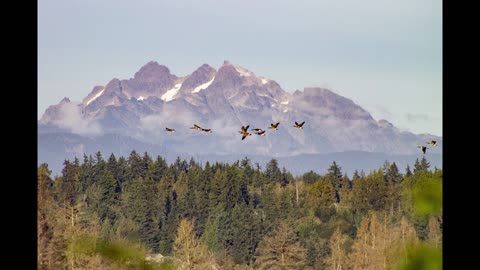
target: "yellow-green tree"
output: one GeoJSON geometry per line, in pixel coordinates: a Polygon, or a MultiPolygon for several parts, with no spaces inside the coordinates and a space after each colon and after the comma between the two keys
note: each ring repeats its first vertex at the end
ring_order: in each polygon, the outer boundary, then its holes
{"type": "Polygon", "coordinates": [[[339,228],[337,227],[334,232],[330,239],[329,243],[329,247],[332,254],[325,260],[329,268],[328,269],[336,270],[340,270],[347,269],[346,264],[347,264],[347,260],[345,252],[343,248],[344,243],[346,240],[346,236],[342,234],[339,228]]]}
{"type": "Polygon", "coordinates": [[[307,207],[315,209],[315,208],[320,207],[324,208],[325,207],[331,207],[335,202],[335,191],[332,185],[329,181],[325,179],[321,179],[312,184],[307,188],[306,193],[307,191],[306,198],[306,203],[307,207]]]}
{"type": "Polygon", "coordinates": [[[429,217],[428,228],[428,239],[431,244],[436,248],[441,248],[442,242],[442,234],[440,228],[439,221],[438,223],[438,218],[434,216],[429,217]]]}
{"type": "Polygon", "coordinates": [[[296,270],[304,268],[306,259],[306,250],[299,244],[295,231],[290,226],[284,223],[280,223],[271,236],[266,236],[260,244],[257,250],[257,255],[255,265],[257,270],[296,270]]]}
{"type": "Polygon", "coordinates": [[[178,227],[173,249],[174,255],[180,262],[180,267],[183,269],[194,270],[198,269],[199,270],[213,269],[214,263],[213,258],[209,252],[207,246],[201,243],[197,238],[195,234],[193,222],[182,218],[178,227]]]}

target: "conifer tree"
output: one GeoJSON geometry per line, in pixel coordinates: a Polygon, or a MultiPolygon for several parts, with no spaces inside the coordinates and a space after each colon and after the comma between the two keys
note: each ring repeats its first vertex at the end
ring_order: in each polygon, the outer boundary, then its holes
{"type": "Polygon", "coordinates": [[[217,216],[210,216],[207,221],[204,232],[200,240],[207,246],[209,250],[213,252],[217,252],[221,250],[222,249],[222,245],[221,245],[218,233],[219,223],[219,217],[217,216]]]}
{"type": "Polygon", "coordinates": [[[145,180],[140,177],[132,182],[127,191],[128,201],[128,218],[133,219],[139,227],[139,231],[142,240],[150,250],[157,252],[159,248],[159,227],[155,219],[155,212],[153,208],[153,196],[152,192],[154,188],[154,181],[148,178],[145,180]]]}
{"type": "Polygon", "coordinates": [[[415,175],[424,170],[423,169],[423,168],[420,163],[418,159],[418,158],[415,160],[413,172],[415,175]]]}
{"type": "Polygon", "coordinates": [[[405,173],[405,177],[411,177],[413,175],[408,164],[407,165],[405,173]]]}
{"type": "Polygon", "coordinates": [[[76,204],[76,202],[80,189],[80,183],[78,175],[78,168],[68,160],[64,160],[64,167],[62,170],[62,176],[58,184],[59,186],[59,190],[60,204],[67,208],[72,206],[76,204]]]}
{"type": "Polygon", "coordinates": [[[125,174],[125,179],[126,185],[130,184],[133,180],[139,177],[145,178],[143,167],[143,164],[142,159],[135,150],[132,150],[127,160],[127,166],[125,174]]]}
{"type": "Polygon", "coordinates": [[[400,183],[402,179],[402,175],[400,174],[395,162],[393,162],[388,168],[386,172],[385,179],[388,185],[389,184],[393,184],[396,186],[400,183]]]}
{"type": "Polygon", "coordinates": [[[352,204],[353,208],[362,213],[366,213],[369,210],[374,210],[379,211],[385,209],[389,209],[390,205],[386,204],[388,203],[387,196],[388,195],[386,185],[384,179],[383,173],[381,169],[379,169],[366,177],[360,180],[354,181],[352,189],[352,204]]]}
{"type": "Polygon", "coordinates": [[[428,171],[429,167],[430,169],[430,163],[426,160],[427,159],[423,156],[420,162],[421,170],[424,171],[428,171]]]}
{"type": "Polygon", "coordinates": [[[338,202],[340,201],[339,192],[341,187],[342,177],[341,167],[337,165],[335,161],[333,161],[332,165],[329,167],[327,175],[329,178],[335,191],[335,194],[336,202],[338,202]]]}
{"type": "Polygon", "coordinates": [[[310,170],[310,171],[302,175],[302,178],[305,184],[311,184],[320,179],[320,175],[316,173],[312,170],[310,170]]]}
{"type": "Polygon", "coordinates": [[[116,209],[120,204],[119,199],[119,194],[117,193],[118,187],[118,183],[114,178],[111,172],[107,170],[99,180],[98,185],[100,189],[100,197],[98,203],[98,212],[101,223],[107,218],[112,224],[118,214],[116,209]]]}
{"type": "Polygon", "coordinates": [[[351,201],[351,195],[352,183],[349,179],[347,175],[345,174],[343,178],[342,177],[341,189],[339,193],[340,199],[340,203],[342,206],[343,207],[347,207],[347,205],[349,205],[351,201]]]}
{"type": "Polygon", "coordinates": [[[267,182],[270,183],[280,183],[282,178],[281,176],[281,172],[278,166],[278,162],[276,159],[272,159],[267,163],[265,173],[267,182]]]}
{"type": "Polygon", "coordinates": [[[117,161],[115,156],[112,152],[107,162],[107,170],[111,173],[114,178],[116,178],[118,172],[117,161]]]}

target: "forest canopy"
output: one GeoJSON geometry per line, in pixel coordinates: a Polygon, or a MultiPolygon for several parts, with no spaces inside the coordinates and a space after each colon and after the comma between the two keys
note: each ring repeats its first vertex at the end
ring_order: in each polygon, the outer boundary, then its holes
{"type": "Polygon", "coordinates": [[[441,269],[443,216],[442,211],[442,169],[432,168],[425,158],[415,160],[412,171],[408,165],[404,173],[399,171],[396,164],[387,161],[376,170],[367,173],[355,171],[351,177],[343,173],[341,165],[333,161],[327,173],[322,175],[312,171],[295,177],[273,159],[267,163],[264,169],[245,158],[230,164],[189,161],[178,158],[170,165],[160,155],[154,159],[145,152],[142,156],[133,150],[128,157],[116,157],[112,154],[106,158],[100,152],[82,159],[65,160],[61,175],[53,177],[47,163],[38,166],[38,206],[37,211],[38,269],[317,269],[441,269]]]}

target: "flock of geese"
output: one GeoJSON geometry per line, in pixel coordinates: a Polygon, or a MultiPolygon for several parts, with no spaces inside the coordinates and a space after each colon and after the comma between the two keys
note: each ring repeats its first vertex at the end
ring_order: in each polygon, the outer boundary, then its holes
{"type": "MultiPolygon", "coordinates": [[[[425,153],[426,155],[426,150],[429,149],[431,149],[426,146],[417,146],[417,148],[420,148],[424,155],[425,153]]],[[[432,146],[437,146],[437,142],[434,140],[427,142],[426,143],[432,146]]]]}
{"type": "MultiPolygon", "coordinates": [[[[240,131],[237,131],[242,135],[241,140],[244,140],[247,136],[251,136],[253,134],[249,132],[248,131],[248,130],[250,126],[248,125],[246,126],[242,126],[240,131]]],[[[213,133],[211,129],[202,128],[196,124],[193,124],[195,125],[189,129],[191,129],[205,132],[209,133],[213,133]]],[[[265,132],[267,131],[260,128],[255,128],[251,130],[253,130],[255,134],[261,136],[265,136],[265,132]]],[[[276,122],[278,123],[271,123],[269,128],[273,131],[278,130],[278,125],[279,127],[280,122],[276,122]]],[[[305,124],[305,120],[301,123],[299,123],[295,121],[294,128],[303,129],[303,125],[305,124]]],[[[417,146],[417,148],[420,148],[424,155],[425,153],[426,155],[426,149],[431,149],[426,146],[417,146]]],[[[432,141],[426,142],[426,143],[432,146],[437,146],[437,142],[434,140],[430,140],[432,141]]],[[[176,132],[176,130],[171,128],[166,127],[165,130],[168,132],[172,133],[176,132]]]]}
{"type": "MultiPolygon", "coordinates": [[[[251,136],[252,134],[248,132],[249,125],[245,126],[242,126],[240,131],[238,132],[242,135],[241,140],[244,140],[247,136],[251,136]]],[[[198,124],[193,124],[195,125],[189,129],[191,129],[205,132],[210,133],[212,133],[212,130],[210,129],[203,128],[197,125],[198,124]]],[[[265,132],[267,131],[260,128],[254,128],[256,129],[251,129],[255,132],[254,133],[261,136],[265,136],[265,132]]],[[[280,122],[276,122],[278,123],[271,123],[269,128],[273,131],[278,130],[278,125],[279,127],[280,122]]],[[[305,124],[305,121],[301,122],[303,123],[298,123],[295,121],[294,127],[299,129],[303,129],[303,125],[305,124]]],[[[172,133],[176,132],[176,130],[171,128],[165,127],[165,131],[172,133]]]]}

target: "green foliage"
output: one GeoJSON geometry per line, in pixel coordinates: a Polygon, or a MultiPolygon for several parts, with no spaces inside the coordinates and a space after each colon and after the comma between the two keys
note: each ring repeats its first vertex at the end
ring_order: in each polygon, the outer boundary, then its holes
{"type": "Polygon", "coordinates": [[[138,267],[142,266],[145,262],[146,249],[137,244],[134,244],[124,240],[117,240],[110,242],[104,241],[100,241],[97,245],[96,252],[105,258],[117,263],[122,264],[127,264],[132,265],[138,267]]]}
{"type": "Polygon", "coordinates": [[[369,209],[378,211],[390,208],[387,202],[387,189],[382,170],[377,171],[372,173],[365,177],[353,182],[352,191],[353,194],[352,199],[352,207],[356,210],[363,214],[367,213],[369,209]]]}
{"type": "Polygon", "coordinates": [[[407,257],[406,262],[400,262],[395,269],[400,270],[439,270],[443,269],[442,254],[441,250],[427,244],[410,244],[406,250],[406,254],[399,257],[407,257]]]}
{"type": "Polygon", "coordinates": [[[97,251],[97,238],[91,235],[83,235],[71,238],[67,248],[67,254],[70,256],[89,256],[95,254],[97,251]]]}
{"type": "Polygon", "coordinates": [[[304,174],[303,174],[302,178],[306,185],[307,184],[311,184],[320,179],[321,176],[313,171],[314,170],[312,170],[308,172],[304,174]]]}
{"type": "Polygon", "coordinates": [[[218,232],[219,224],[219,220],[218,216],[216,217],[212,217],[208,219],[204,232],[200,240],[207,246],[209,250],[213,252],[217,252],[221,250],[222,248],[221,244],[219,240],[218,232]]]}
{"type": "Polygon", "coordinates": [[[442,211],[443,203],[443,195],[442,181],[435,178],[420,178],[416,183],[413,190],[413,194],[415,206],[415,208],[420,215],[438,214],[442,211]]]}

